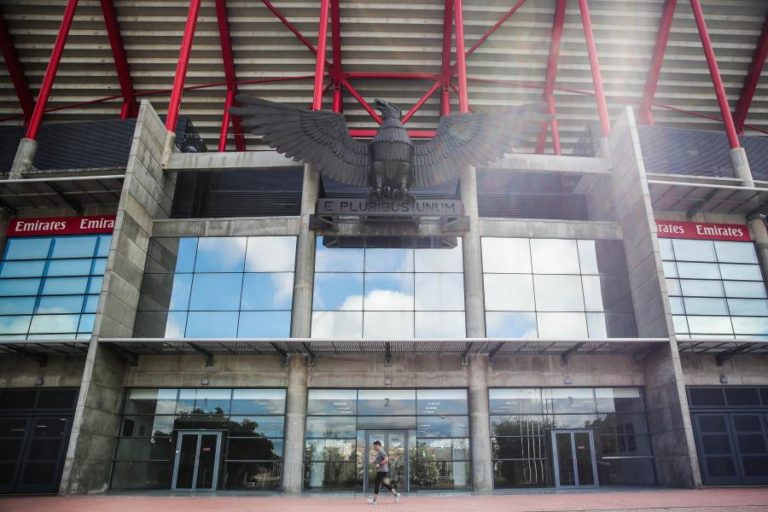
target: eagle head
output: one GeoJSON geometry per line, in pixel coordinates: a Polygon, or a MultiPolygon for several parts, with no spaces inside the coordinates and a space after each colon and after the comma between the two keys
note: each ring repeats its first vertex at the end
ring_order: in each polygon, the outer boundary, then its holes
{"type": "Polygon", "coordinates": [[[377,108],[381,113],[383,117],[388,117],[392,116],[398,119],[402,119],[402,111],[395,105],[385,100],[380,99],[376,99],[375,104],[377,108]]]}

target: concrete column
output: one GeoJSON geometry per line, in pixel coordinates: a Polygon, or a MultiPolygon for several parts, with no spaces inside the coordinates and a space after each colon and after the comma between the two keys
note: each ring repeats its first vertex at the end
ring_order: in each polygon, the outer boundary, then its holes
{"type": "Polygon", "coordinates": [[[484,354],[470,354],[468,360],[470,432],[473,484],[473,491],[479,493],[489,493],[493,491],[493,480],[488,393],[488,357],[484,354]]]}
{"type": "Polygon", "coordinates": [[[759,217],[749,221],[749,226],[755,245],[757,255],[760,265],[764,280],[768,285],[768,228],[765,219],[759,217]]]}
{"type": "Polygon", "coordinates": [[[466,214],[469,218],[470,230],[462,237],[462,242],[464,273],[464,283],[466,330],[467,338],[480,338],[485,337],[485,325],[480,226],[477,191],[476,171],[474,167],[468,167],[462,173],[460,179],[460,192],[466,214]]]}
{"type": "Polygon", "coordinates": [[[303,181],[301,209],[301,219],[297,243],[292,320],[291,337],[310,338],[311,328],[312,304],[316,237],[314,231],[310,230],[309,225],[310,217],[314,212],[319,193],[319,173],[312,169],[310,165],[305,165],[303,181]]]}
{"type": "Polygon", "coordinates": [[[36,141],[28,138],[22,138],[20,142],[10,170],[9,179],[18,179],[22,177],[24,173],[34,169],[33,163],[38,145],[36,141]]]}
{"type": "Polygon", "coordinates": [[[304,440],[306,413],[308,378],[307,372],[308,366],[307,358],[301,355],[293,354],[289,358],[286,417],[283,476],[283,492],[292,495],[297,495],[301,493],[303,486],[303,472],[304,440]]]}
{"type": "Polygon", "coordinates": [[[755,185],[745,150],[741,148],[734,148],[730,149],[729,154],[734,171],[735,177],[736,177],[742,180],[742,186],[749,187],[754,187],[755,185]]]}

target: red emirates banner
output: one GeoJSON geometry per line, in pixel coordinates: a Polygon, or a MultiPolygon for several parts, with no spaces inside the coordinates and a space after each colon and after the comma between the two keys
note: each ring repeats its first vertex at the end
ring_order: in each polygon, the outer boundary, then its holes
{"type": "Polygon", "coordinates": [[[658,237],[663,238],[695,239],[708,240],[737,241],[751,241],[749,231],[746,225],[739,224],[706,223],[663,220],[656,220],[658,237]]]}
{"type": "Polygon", "coordinates": [[[9,237],[56,235],[101,234],[113,233],[116,216],[112,215],[101,215],[97,216],[67,217],[32,218],[11,219],[6,234],[9,237]]]}

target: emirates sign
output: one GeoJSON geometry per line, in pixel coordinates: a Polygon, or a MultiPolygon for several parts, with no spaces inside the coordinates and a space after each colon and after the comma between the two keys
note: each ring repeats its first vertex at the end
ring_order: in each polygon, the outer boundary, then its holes
{"type": "Polygon", "coordinates": [[[100,215],[98,216],[66,217],[30,218],[11,219],[6,234],[9,237],[56,235],[101,234],[113,233],[116,217],[112,215],[100,215]]]}
{"type": "Polygon", "coordinates": [[[746,225],[740,224],[705,223],[662,220],[656,220],[658,237],[663,238],[695,239],[708,240],[737,241],[751,241],[749,231],[746,225]]]}

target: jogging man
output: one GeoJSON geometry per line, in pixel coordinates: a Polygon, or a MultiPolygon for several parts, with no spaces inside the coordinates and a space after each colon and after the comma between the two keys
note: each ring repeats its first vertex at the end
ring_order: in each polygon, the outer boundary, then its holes
{"type": "Polygon", "coordinates": [[[389,476],[389,459],[387,454],[382,447],[382,443],[378,440],[373,443],[373,447],[376,452],[376,456],[372,463],[377,469],[377,472],[375,480],[374,493],[374,497],[370,503],[375,505],[379,492],[380,486],[382,485],[389,490],[395,499],[395,503],[398,503],[400,498],[400,493],[397,492],[391,484],[389,476]]]}

